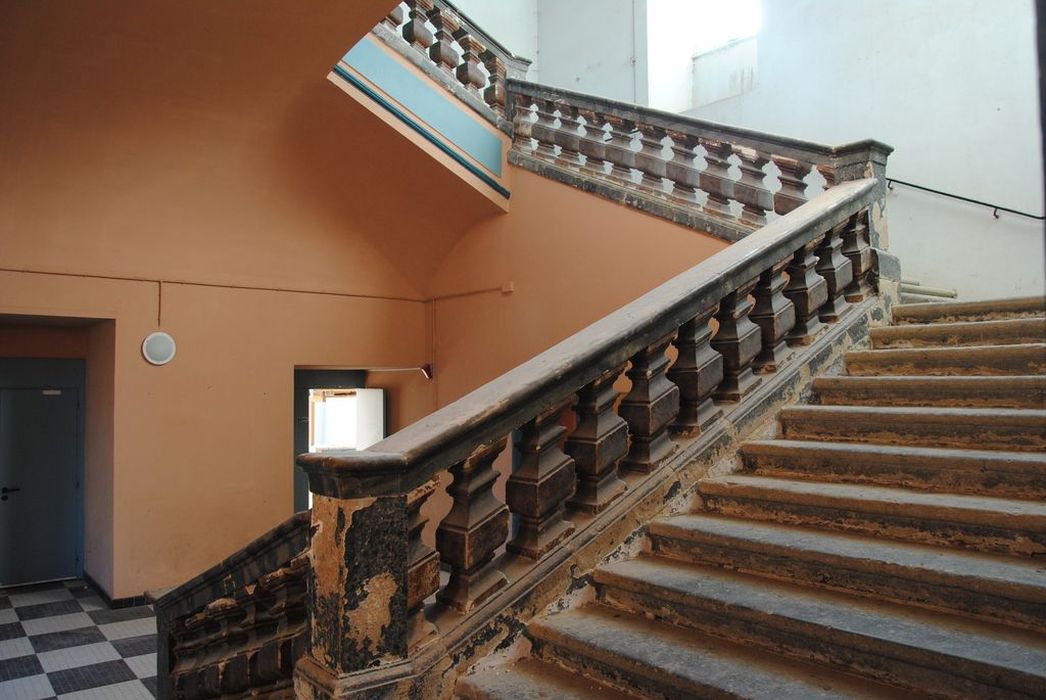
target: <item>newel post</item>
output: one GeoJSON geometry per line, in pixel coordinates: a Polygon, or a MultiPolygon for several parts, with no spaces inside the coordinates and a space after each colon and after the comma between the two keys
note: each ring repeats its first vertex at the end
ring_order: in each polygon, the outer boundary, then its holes
{"type": "Polygon", "coordinates": [[[399,487],[406,466],[398,455],[361,452],[311,454],[298,457],[298,463],[308,473],[313,498],[310,551],[311,569],[308,594],[309,646],[295,668],[295,697],[313,699],[350,697],[363,686],[392,686],[410,675],[407,653],[411,626],[408,611],[408,571],[410,567],[412,515],[407,493],[399,487]],[[363,671],[377,671],[380,679],[367,672],[365,681],[359,677],[363,671]]]}
{"type": "Polygon", "coordinates": [[[884,249],[888,247],[888,235],[886,227],[885,204],[887,188],[886,175],[887,159],[894,149],[883,143],[872,140],[865,140],[842,146],[836,148],[832,160],[832,167],[835,179],[838,183],[874,177],[879,180],[876,199],[870,208],[869,227],[868,234],[871,247],[884,249]]]}

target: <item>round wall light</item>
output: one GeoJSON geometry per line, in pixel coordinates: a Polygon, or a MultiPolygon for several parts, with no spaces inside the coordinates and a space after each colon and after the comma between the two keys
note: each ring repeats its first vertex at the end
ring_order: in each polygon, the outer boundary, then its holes
{"type": "Polygon", "coordinates": [[[176,351],[176,344],[172,336],[165,332],[159,331],[148,334],[144,340],[142,346],[142,353],[144,358],[150,363],[154,365],[164,365],[171,361],[175,355],[176,351]]]}

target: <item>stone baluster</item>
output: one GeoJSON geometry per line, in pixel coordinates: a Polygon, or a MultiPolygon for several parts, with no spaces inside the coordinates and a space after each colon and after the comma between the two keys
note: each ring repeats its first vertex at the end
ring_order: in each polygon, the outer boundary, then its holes
{"type": "Polygon", "coordinates": [[[741,179],[734,183],[734,198],[743,205],[741,221],[754,227],[761,227],[767,223],[766,213],[773,209],[773,196],[765,184],[765,167],[770,160],[769,156],[755,149],[735,146],[733,150],[740,160],[741,179]]]}
{"type": "Polygon", "coordinates": [[[552,407],[522,426],[519,439],[520,463],[506,483],[506,500],[511,512],[519,517],[518,533],[507,545],[508,551],[533,560],[540,559],[574,531],[574,525],[563,517],[566,500],[573,494],[576,482],[575,461],[562,451],[560,444],[566,430],[560,423],[560,419],[573,403],[572,398],[552,407]]]}
{"type": "Polygon", "coordinates": [[[459,28],[453,33],[453,37],[462,49],[462,63],[457,66],[455,73],[457,79],[466,89],[477,94],[483,89],[487,81],[486,77],[480,67],[480,57],[486,48],[464,28],[459,28]]]}
{"type": "Polygon", "coordinates": [[[732,146],[727,143],[701,138],[700,143],[705,150],[706,167],[700,174],[699,183],[700,189],[708,194],[704,210],[722,217],[732,217],[729,200],[734,197],[734,181],[729,175],[729,158],[732,153],[732,146]]]}
{"type": "Polygon", "coordinates": [[[483,93],[483,100],[500,114],[504,112],[506,101],[505,83],[506,77],[506,65],[502,58],[492,50],[488,49],[479,54],[481,59],[488,72],[488,85],[483,93]]]}
{"type": "Polygon", "coordinates": [[[847,228],[849,222],[843,222],[828,231],[815,252],[818,258],[818,262],[815,267],[816,272],[824,278],[827,284],[827,299],[818,312],[820,320],[827,322],[835,322],[850,308],[850,304],[844,298],[844,292],[853,280],[852,266],[850,260],[841,253],[843,231],[847,228]]]}
{"type": "Polygon", "coordinates": [[[815,270],[817,259],[812,252],[820,241],[815,239],[796,252],[786,270],[790,280],[782,293],[795,304],[796,323],[786,337],[786,342],[793,346],[809,345],[823,325],[818,316],[818,311],[827,299],[828,295],[827,283],[815,270]]]}
{"type": "Polygon", "coordinates": [[[555,112],[555,105],[549,100],[535,98],[534,103],[537,108],[537,122],[532,125],[531,130],[532,135],[537,141],[537,146],[535,154],[550,162],[555,160],[555,145],[557,130],[555,112]]]}
{"type": "Polygon", "coordinates": [[[559,112],[560,126],[555,133],[555,143],[560,146],[560,152],[556,160],[556,164],[572,169],[579,169],[582,164],[579,153],[580,143],[579,123],[577,117],[578,113],[575,107],[565,102],[557,101],[556,105],[559,112]]]}
{"type": "Polygon", "coordinates": [[[635,167],[642,172],[639,188],[657,194],[664,194],[663,180],[666,173],[666,162],[662,154],[663,148],[663,140],[667,131],[663,128],[647,124],[637,123],[636,127],[640,134],[640,150],[635,155],[635,167]]]}
{"type": "Polygon", "coordinates": [[[815,166],[825,181],[824,189],[827,190],[837,185],[838,181],[837,173],[835,167],[827,163],[820,163],[815,166]]]}
{"type": "Polygon", "coordinates": [[[698,142],[698,136],[689,133],[668,130],[667,134],[671,141],[673,156],[666,166],[666,175],[672,184],[671,198],[687,206],[697,205],[697,197],[696,190],[699,183],[699,173],[694,164],[696,154],[694,149],[698,142]]]}
{"type": "Polygon", "coordinates": [[[672,434],[685,437],[696,436],[722,416],[722,410],[713,403],[712,394],[722,381],[724,376],[723,356],[711,347],[710,340],[712,333],[709,327],[709,320],[718,307],[711,307],[681,326],[676,340],[677,358],[666,374],[669,380],[678,386],[680,391],[680,409],[677,417],[670,427],[672,434]]]}
{"type": "Polygon", "coordinates": [[[405,15],[402,4],[398,4],[383,18],[382,22],[392,30],[397,30],[403,22],[405,15]]]}
{"type": "Polygon", "coordinates": [[[530,152],[534,150],[533,141],[534,113],[533,107],[534,102],[529,96],[520,94],[514,98],[513,132],[513,146],[525,152],[530,152]]]}
{"type": "Polygon", "coordinates": [[[762,379],[755,376],[752,370],[752,363],[761,350],[761,329],[748,317],[753,305],[747,298],[759,279],[753,278],[735,291],[728,294],[720,303],[718,312],[715,317],[719,324],[719,329],[711,341],[711,346],[723,356],[724,378],[712,396],[717,400],[736,402],[761,383],[762,379]]]}
{"type": "Polygon", "coordinates": [[[636,152],[631,148],[632,138],[632,132],[635,127],[634,122],[612,115],[608,115],[607,120],[611,128],[611,140],[607,143],[605,148],[606,160],[610,162],[612,166],[610,174],[611,179],[623,184],[633,185],[632,171],[636,162],[636,152]]]}
{"type": "Polygon", "coordinates": [[[437,7],[429,11],[428,18],[435,30],[435,41],[429,48],[429,55],[432,61],[439,67],[448,72],[453,73],[460,60],[460,56],[453,46],[454,35],[460,28],[459,24],[455,18],[441,8],[437,7]]]}
{"type": "Polygon", "coordinates": [[[433,9],[433,0],[405,0],[408,10],[409,21],[404,26],[402,31],[404,39],[421,51],[425,53],[434,41],[434,37],[426,24],[426,18],[433,9]]]}
{"type": "Polygon", "coordinates": [[[771,158],[780,171],[779,179],[780,183],[780,188],[774,196],[774,208],[775,212],[782,215],[787,214],[807,201],[805,194],[807,186],[804,179],[810,172],[812,168],[812,164],[794,159],[776,155],[771,158]]]}
{"type": "Polygon", "coordinates": [[[439,479],[434,479],[408,493],[406,504],[407,510],[408,544],[407,588],[408,646],[413,647],[435,632],[435,627],[424,618],[424,601],[437,591],[439,586],[439,556],[435,549],[425,544],[422,538],[424,528],[429,519],[422,514],[422,509],[425,503],[438,487],[439,479]]]}
{"type": "Polygon", "coordinates": [[[605,176],[606,133],[603,127],[603,120],[601,115],[593,110],[579,108],[578,113],[585,121],[585,133],[579,140],[579,150],[586,158],[583,170],[589,175],[601,178],[605,176]]]}
{"type": "Polygon", "coordinates": [[[869,211],[865,210],[851,217],[843,233],[843,244],[840,251],[850,260],[852,267],[852,280],[849,286],[843,291],[845,300],[852,303],[859,302],[871,295],[872,288],[867,278],[872,268],[872,251],[869,241],[869,232],[867,220],[869,211]]]}
{"type": "Polygon", "coordinates": [[[492,488],[500,474],[491,466],[506,444],[502,439],[478,448],[467,459],[449,468],[454,480],[447,490],[454,500],[451,510],[437,528],[436,537],[437,548],[443,561],[450,566],[450,580],[437,594],[437,601],[466,614],[482,603],[507,583],[507,579],[495,566],[493,560],[495,552],[506,540],[508,533],[509,512],[507,507],[495,498],[492,488]]]}
{"type": "Polygon", "coordinates": [[[748,317],[761,328],[762,348],[752,364],[756,373],[777,372],[791,354],[785,341],[785,337],[794,326],[796,321],[795,305],[783,293],[786,283],[783,271],[790,262],[789,258],[780,262],[762,273],[753,293],[755,304],[748,317]]]}
{"type": "Polygon", "coordinates": [[[618,408],[618,415],[627,422],[631,440],[629,452],[620,464],[621,469],[650,473],[678,448],[669,437],[668,426],[679,415],[680,403],[680,389],[665,376],[670,361],[664,352],[675,336],[673,332],[633,355],[627,375],[633,384],[631,390],[622,400],[618,408]]]}
{"type": "Polygon", "coordinates": [[[574,496],[567,503],[571,508],[593,514],[600,512],[625,491],[626,485],[618,476],[618,463],[628,450],[628,425],[614,411],[614,401],[618,397],[613,385],[624,369],[623,365],[605,372],[579,391],[574,411],[577,417],[577,426],[565,443],[564,451],[576,461],[577,484],[574,496]]]}

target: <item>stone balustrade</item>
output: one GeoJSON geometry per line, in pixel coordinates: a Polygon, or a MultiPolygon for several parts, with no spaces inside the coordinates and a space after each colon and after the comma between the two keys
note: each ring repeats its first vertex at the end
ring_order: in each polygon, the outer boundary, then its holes
{"type": "Polygon", "coordinates": [[[513,163],[733,241],[800,206],[818,193],[848,180],[882,176],[890,148],[871,140],[835,147],[720,124],[536,84],[509,79],[507,110],[513,124],[514,139],[510,159],[513,163]]]}
{"type": "Polygon", "coordinates": [[[212,568],[164,595],[155,604],[158,628],[158,693],[161,698],[184,700],[242,696],[293,697],[293,668],[307,648],[309,607],[307,601],[310,560],[308,555],[310,514],[303,511],[212,568]]]}
{"type": "MultiPolygon", "coordinates": [[[[308,473],[313,494],[311,649],[297,664],[295,689],[306,697],[344,697],[364,690],[378,694],[421,673],[414,662],[426,653],[431,665],[456,625],[498,613],[500,595],[511,595],[513,582],[553,560],[642,479],[656,479],[674,452],[715,425],[726,409],[745,401],[767,376],[794,361],[793,354],[874,289],[869,211],[882,205],[883,180],[846,178],[804,206],[794,186],[778,199],[760,186],[744,197],[751,217],[766,216],[773,200],[786,213],[739,242],[509,372],[366,450],[303,455],[297,461],[308,473]],[[423,543],[422,505],[443,483],[452,506],[435,530],[435,549],[423,543]],[[514,445],[518,457],[502,498],[496,496],[497,457],[514,445]],[[623,375],[630,387],[623,397],[615,387],[623,375]]],[[[615,170],[643,172],[632,184],[691,199],[696,188],[721,199],[715,207],[737,200],[740,180],[729,180],[726,162],[752,141],[725,142],[692,135],[673,139],[673,146],[706,144],[710,160],[706,169],[655,152],[670,134],[663,126],[607,118],[602,141],[565,126],[591,118],[586,110],[556,105],[543,103],[529,133],[548,154],[570,168],[599,168],[609,179],[615,170]],[[635,150],[623,142],[639,131],[644,150],[635,150]]],[[[796,150],[746,152],[751,167],[798,155],[796,150]]]]}
{"type": "Polygon", "coordinates": [[[499,117],[505,116],[507,78],[525,78],[530,60],[516,56],[476,25],[447,0],[405,0],[394,7],[373,31],[380,38],[475,107],[486,107],[499,117]]]}

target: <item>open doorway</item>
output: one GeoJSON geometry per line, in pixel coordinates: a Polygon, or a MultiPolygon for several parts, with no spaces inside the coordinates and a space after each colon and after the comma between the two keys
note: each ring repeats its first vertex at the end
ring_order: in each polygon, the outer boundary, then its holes
{"type": "Polygon", "coordinates": [[[84,392],[85,364],[82,359],[25,359],[0,358],[0,587],[19,585],[79,577],[83,571],[84,392]]]}
{"type": "MultiPolygon", "coordinates": [[[[367,373],[363,370],[328,370],[296,369],[294,389],[294,456],[311,451],[327,451],[341,449],[362,449],[384,438],[386,422],[383,390],[364,388],[367,373]]],[[[294,512],[307,509],[312,505],[306,474],[294,464],[294,512]]]]}

